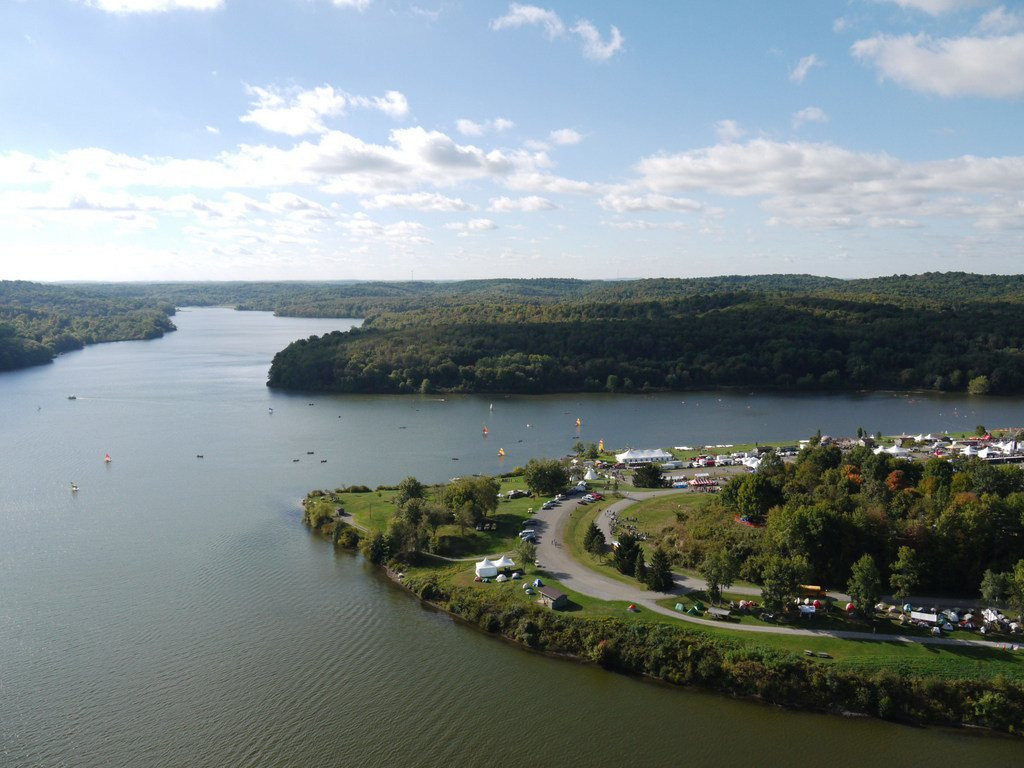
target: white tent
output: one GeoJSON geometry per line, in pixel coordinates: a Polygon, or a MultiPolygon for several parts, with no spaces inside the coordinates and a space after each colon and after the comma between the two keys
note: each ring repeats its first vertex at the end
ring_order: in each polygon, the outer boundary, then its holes
{"type": "Polygon", "coordinates": [[[585,480],[589,481],[593,481],[598,479],[598,474],[591,468],[587,470],[587,471],[584,477],[585,480]]]}
{"type": "Polygon", "coordinates": [[[515,568],[515,563],[506,555],[502,555],[502,557],[496,561],[493,562],[493,566],[497,569],[515,568]]]}
{"type": "Polygon", "coordinates": [[[495,564],[489,558],[485,557],[480,561],[476,563],[475,568],[476,575],[482,578],[494,577],[497,575],[498,569],[495,564]]]}

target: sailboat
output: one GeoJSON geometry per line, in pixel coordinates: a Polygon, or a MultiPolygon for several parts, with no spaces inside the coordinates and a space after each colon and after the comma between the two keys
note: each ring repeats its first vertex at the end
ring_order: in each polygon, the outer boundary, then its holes
{"type": "Polygon", "coordinates": [[[109,464],[112,460],[112,459],[109,453],[106,453],[104,458],[104,462],[109,464]]]}
{"type": "Polygon", "coordinates": [[[489,430],[485,425],[482,429],[482,433],[485,438],[489,433],[489,430]]]}
{"type": "Polygon", "coordinates": [[[77,492],[78,490],[78,486],[73,482],[71,482],[70,486],[70,490],[73,492],[77,492]]]}

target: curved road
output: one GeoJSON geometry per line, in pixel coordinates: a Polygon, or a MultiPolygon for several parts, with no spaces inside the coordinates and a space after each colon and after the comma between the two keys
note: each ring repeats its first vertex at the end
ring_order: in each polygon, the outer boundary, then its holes
{"type": "MultiPolygon", "coordinates": [[[[571,513],[579,507],[578,499],[568,498],[552,509],[537,511],[534,516],[537,533],[537,563],[540,568],[571,590],[603,600],[627,601],[651,611],[674,617],[680,620],[712,627],[751,632],[861,640],[892,641],[938,645],[983,646],[1005,648],[1007,643],[982,640],[972,640],[927,636],[923,637],[840,630],[831,631],[743,624],[730,624],[723,626],[722,622],[689,616],[657,604],[656,600],[668,594],[682,594],[706,588],[706,582],[697,578],[676,574],[674,587],[671,593],[654,593],[607,577],[581,564],[572,557],[564,543],[565,528],[571,513]]],[[[680,492],[675,490],[631,494],[606,508],[599,516],[598,524],[610,542],[610,516],[612,512],[619,513],[638,501],[656,496],[680,492]]],[[[747,587],[737,587],[730,590],[742,594],[760,595],[759,589],[747,587]]],[[[844,600],[845,595],[828,593],[844,600]]]]}

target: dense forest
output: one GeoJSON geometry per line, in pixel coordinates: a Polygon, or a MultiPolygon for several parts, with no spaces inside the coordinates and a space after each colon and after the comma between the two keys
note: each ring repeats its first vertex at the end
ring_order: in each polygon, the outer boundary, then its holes
{"type": "Polygon", "coordinates": [[[859,447],[845,454],[832,444],[804,449],[794,464],[785,464],[771,453],[756,474],[736,476],[710,505],[680,512],[676,524],[663,531],[664,541],[684,566],[699,567],[724,555],[733,560],[738,577],[763,585],[783,565],[800,578],[841,590],[846,586],[857,561],[867,555],[894,592],[969,596],[985,593],[986,571],[993,591],[985,597],[993,603],[1008,599],[1024,614],[1024,469],[1016,465],[992,465],[976,458],[911,462],[859,447]],[[740,525],[737,518],[753,524],[740,525]]]}
{"type": "Polygon", "coordinates": [[[326,307],[356,309],[367,319],[360,329],[297,341],[274,357],[268,384],[273,387],[359,393],[447,392],[532,393],[588,391],[636,392],[737,386],[783,390],[902,389],[1012,393],[1024,391],[1024,329],[1018,319],[1024,303],[1024,277],[932,274],[847,281],[807,276],[761,276],[615,282],[581,281],[487,281],[450,284],[387,284],[391,294],[368,295],[328,300],[326,307]]]}
{"type": "Polygon", "coordinates": [[[534,393],[580,391],[636,392],[737,386],[780,390],[903,389],[1013,393],[1024,391],[1023,330],[1017,319],[1024,304],[1024,276],[931,273],[847,281],[799,274],[620,281],[551,279],[438,282],[244,282],[77,284],[69,285],[0,281],[0,370],[45,362],[60,352],[101,341],[152,338],[174,328],[169,318],[177,306],[231,306],[237,309],[272,311],[282,316],[365,317],[362,328],[294,342],[273,359],[268,385],[291,389],[370,393],[438,392],[534,393]]]}
{"type": "Polygon", "coordinates": [[[0,371],[46,363],[60,353],[98,342],[155,338],[175,328],[169,317],[174,311],[174,304],[152,299],[119,297],[91,287],[58,286],[24,282],[0,281],[0,371]]]}

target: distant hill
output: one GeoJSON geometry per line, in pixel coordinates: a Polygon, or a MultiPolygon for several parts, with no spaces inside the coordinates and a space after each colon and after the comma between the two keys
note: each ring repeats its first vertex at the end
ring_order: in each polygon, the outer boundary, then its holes
{"type": "MultiPolygon", "coordinates": [[[[445,284],[362,284],[363,296],[323,290],[324,307],[334,310],[358,308],[366,319],[363,328],[295,342],[273,358],[268,385],[280,388],[362,393],[443,392],[531,393],[591,391],[647,391],[717,387],[749,387],[782,390],[887,389],[934,389],[1001,393],[1024,392],[1021,313],[1024,302],[1024,276],[988,276],[959,273],[934,273],[850,281],[802,275],[778,275],[624,281],[528,280],[471,281],[445,284]]],[[[315,300],[301,310],[316,312],[315,300]]]]}

